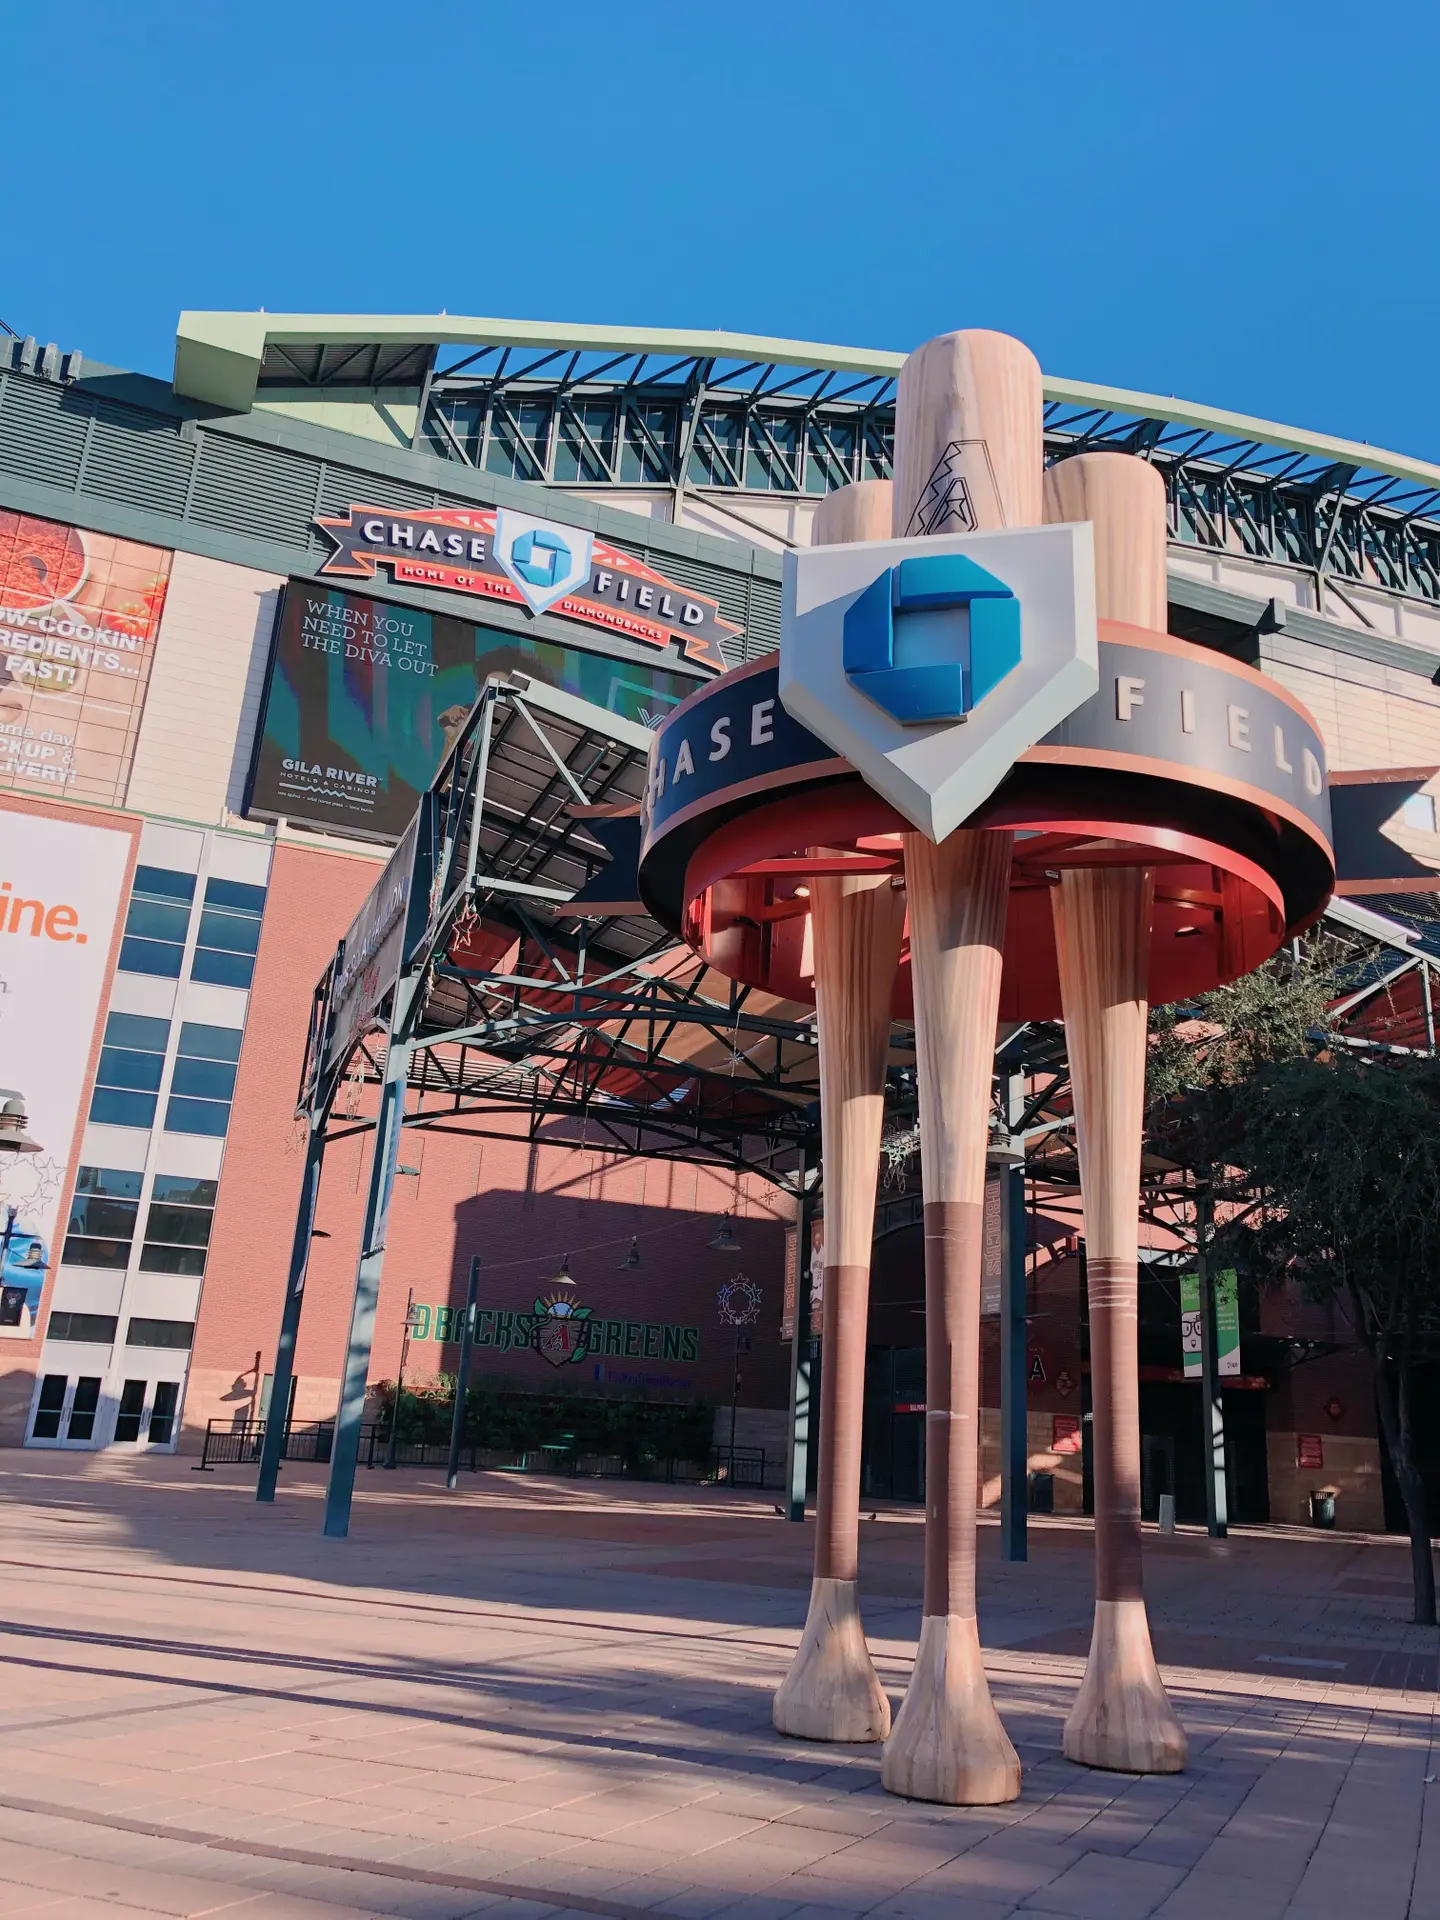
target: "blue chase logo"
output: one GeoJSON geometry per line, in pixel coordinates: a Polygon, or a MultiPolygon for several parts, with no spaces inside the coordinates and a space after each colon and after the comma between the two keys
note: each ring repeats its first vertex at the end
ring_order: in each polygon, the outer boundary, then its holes
{"type": "Polygon", "coordinates": [[[843,624],[843,665],[847,681],[903,726],[962,721],[1003,679],[1021,665],[1021,607],[1016,595],[1003,581],[963,554],[950,553],[904,559],[880,575],[847,609],[843,624]]]}
{"type": "Polygon", "coordinates": [[[544,612],[577,588],[589,586],[593,540],[591,535],[577,528],[560,526],[503,508],[498,510],[492,555],[535,613],[544,612]]]}

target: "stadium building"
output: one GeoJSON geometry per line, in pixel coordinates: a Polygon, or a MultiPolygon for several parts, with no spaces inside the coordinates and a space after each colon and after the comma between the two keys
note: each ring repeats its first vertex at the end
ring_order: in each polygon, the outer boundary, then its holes
{"type": "MultiPolygon", "coordinates": [[[[604,881],[657,718],[710,676],[778,644],[781,551],[807,542],[816,500],[839,485],[889,475],[898,355],[738,336],[436,318],[184,314],[170,383],[15,338],[0,342],[0,1060],[4,1194],[0,1439],[41,1448],[173,1449],[265,1417],[308,1139],[296,1113],[315,987],[348,931],[351,966],[369,961],[356,918],[478,698],[491,711],[473,896],[449,954],[465,989],[433,1029],[468,1041],[429,1051],[404,1137],[373,1346],[372,1383],[449,1371],[471,1264],[478,1260],[477,1370],[516,1389],[708,1404],[778,1482],[793,1424],[796,1274],[816,1231],[814,1035],[803,1008],[730,992],[604,881]],[[577,1344],[554,1329],[580,1308],[605,1334],[577,1344]]],[[[1382,1043],[1432,1046],[1440,851],[1440,467],[1218,410],[1058,379],[1046,381],[1048,456],[1105,447],[1141,453],[1164,475],[1170,502],[1170,632],[1268,672],[1317,716],[1330,754],[1341,883],[1330,926],[1355,951],[1361,1009],[1385,997],[1382,1043]]],[[[1241,1302],[1225,1399],[1237,1517],[1297,1519],[1316,1485],[1338,1487],[1342,1524],[1397,1520],[1365,1375],[1342,1329],[1293,1301],[1241,1302]]],[[[867,1492],[918,1498],[924,1402],[916,1184],[899,1118],[879,1216],[867,1414],[867,1492]]],[[[337,1406],[382,1061],[362,1049],[330,1125],[288,1416],[323,1427],[337,1406]]],[[[1085,1500],[1083,1222],[1059,1200],[1033,1191],[1030,1462],[1060,1507],[1085,1500]]],[[[1197,1504],[1200,1426],[1181,1351],[1179,1275],[1158,1256],[1141,1332],[1147,1484],[1197,1504]]],[[[1440,1419],[1422,1444],[1440,1482],[1440,1419]]]]}

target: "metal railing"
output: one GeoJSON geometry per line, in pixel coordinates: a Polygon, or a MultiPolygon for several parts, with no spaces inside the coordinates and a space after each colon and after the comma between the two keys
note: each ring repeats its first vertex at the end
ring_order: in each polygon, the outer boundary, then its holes
{"type": "MultiPolygon", "coordinates": [[[[575,1478],[605,1478],[659,1481],[668,1484],[727,1485],[760,1489],[766,1485],[766,1454],[764,1448],[726,1447],[715,1450],[705,1462],[675,1458],[637,1458],[585,1449],[562,1435],[553,1442],[516,1448],[496,1448],[470,1442],[462,1446],[461,1466],[471,1471],[541,1474],[575,1478]]],[[[266,1427],[265,1420],[222,1421],[208,1420],[197,1471],[212,1471],[216,1466],[258,1464],[266,1427]]],[[[328,1464],[333,1442],[333,1422],[287,1427],[281,1459],[328,1464]]],[[[448,1440],[399,1441],[394,1464],[409,1467],[444,1467],[448,1460],[448,1440]]],[[[376,1422],[361,1427],[359,1461],[367,1468],[385,1467],[389,1431],[376,1422]]]]}

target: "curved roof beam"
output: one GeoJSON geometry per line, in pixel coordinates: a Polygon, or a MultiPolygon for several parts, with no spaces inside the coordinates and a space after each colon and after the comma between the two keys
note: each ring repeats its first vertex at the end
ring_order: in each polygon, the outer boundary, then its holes
{"type": "MultiPolygon", "coordinates": [[[[348,344],[490,346],[607,351],[782,364],[892,378],[898,373],[906,354],[726,332],[524,321],[444,315],[316,315],[188,311],[181,314],[177,330],[174,382],[175,393],[236,413],[252,408],[265,346],[307,346],[348,344]]],[[[1045,400],[1222,433],[1440,489],[1440,466],[1359,443],[1169,397],[1046,376],[1045,400]]]]}

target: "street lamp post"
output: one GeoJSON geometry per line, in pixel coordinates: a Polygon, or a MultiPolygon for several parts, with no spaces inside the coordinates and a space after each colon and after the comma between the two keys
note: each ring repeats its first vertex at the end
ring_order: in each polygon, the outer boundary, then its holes
{"type": "Polygon", "coordinates": [[[457,1486],[463,1435],[468,1377],[473,1342],[480,1260],[478,1255],[471,1258],[456,1380],[446,1484],[452,1492],[457,1486]]]}
{"type": "Polygon", "coordinates": [[[737,1418],[741,1379],[741,1359],[746,1328],[755,1324],[759,1317],[763,1301],[763,1292],[759,1285],[740,1273],[718,1290],[717,1301],[721,1322],[735,1329],[735,1343],[730,1432],[728,1454],[728,1479],[733,1485],[737,1418]]]}
{"type": "Polygon", "coordinates": [[[383,1465],[386,1470],[394,1470],[397,1464],[398,1427],[403,1391],[403,1377],[411,1333],[415,1323],[413,1287],[407,1291],[407,1304],[402,1335],[402,1345],[397,1374],[396,1389],[386,1453],[383,1465]]]}

